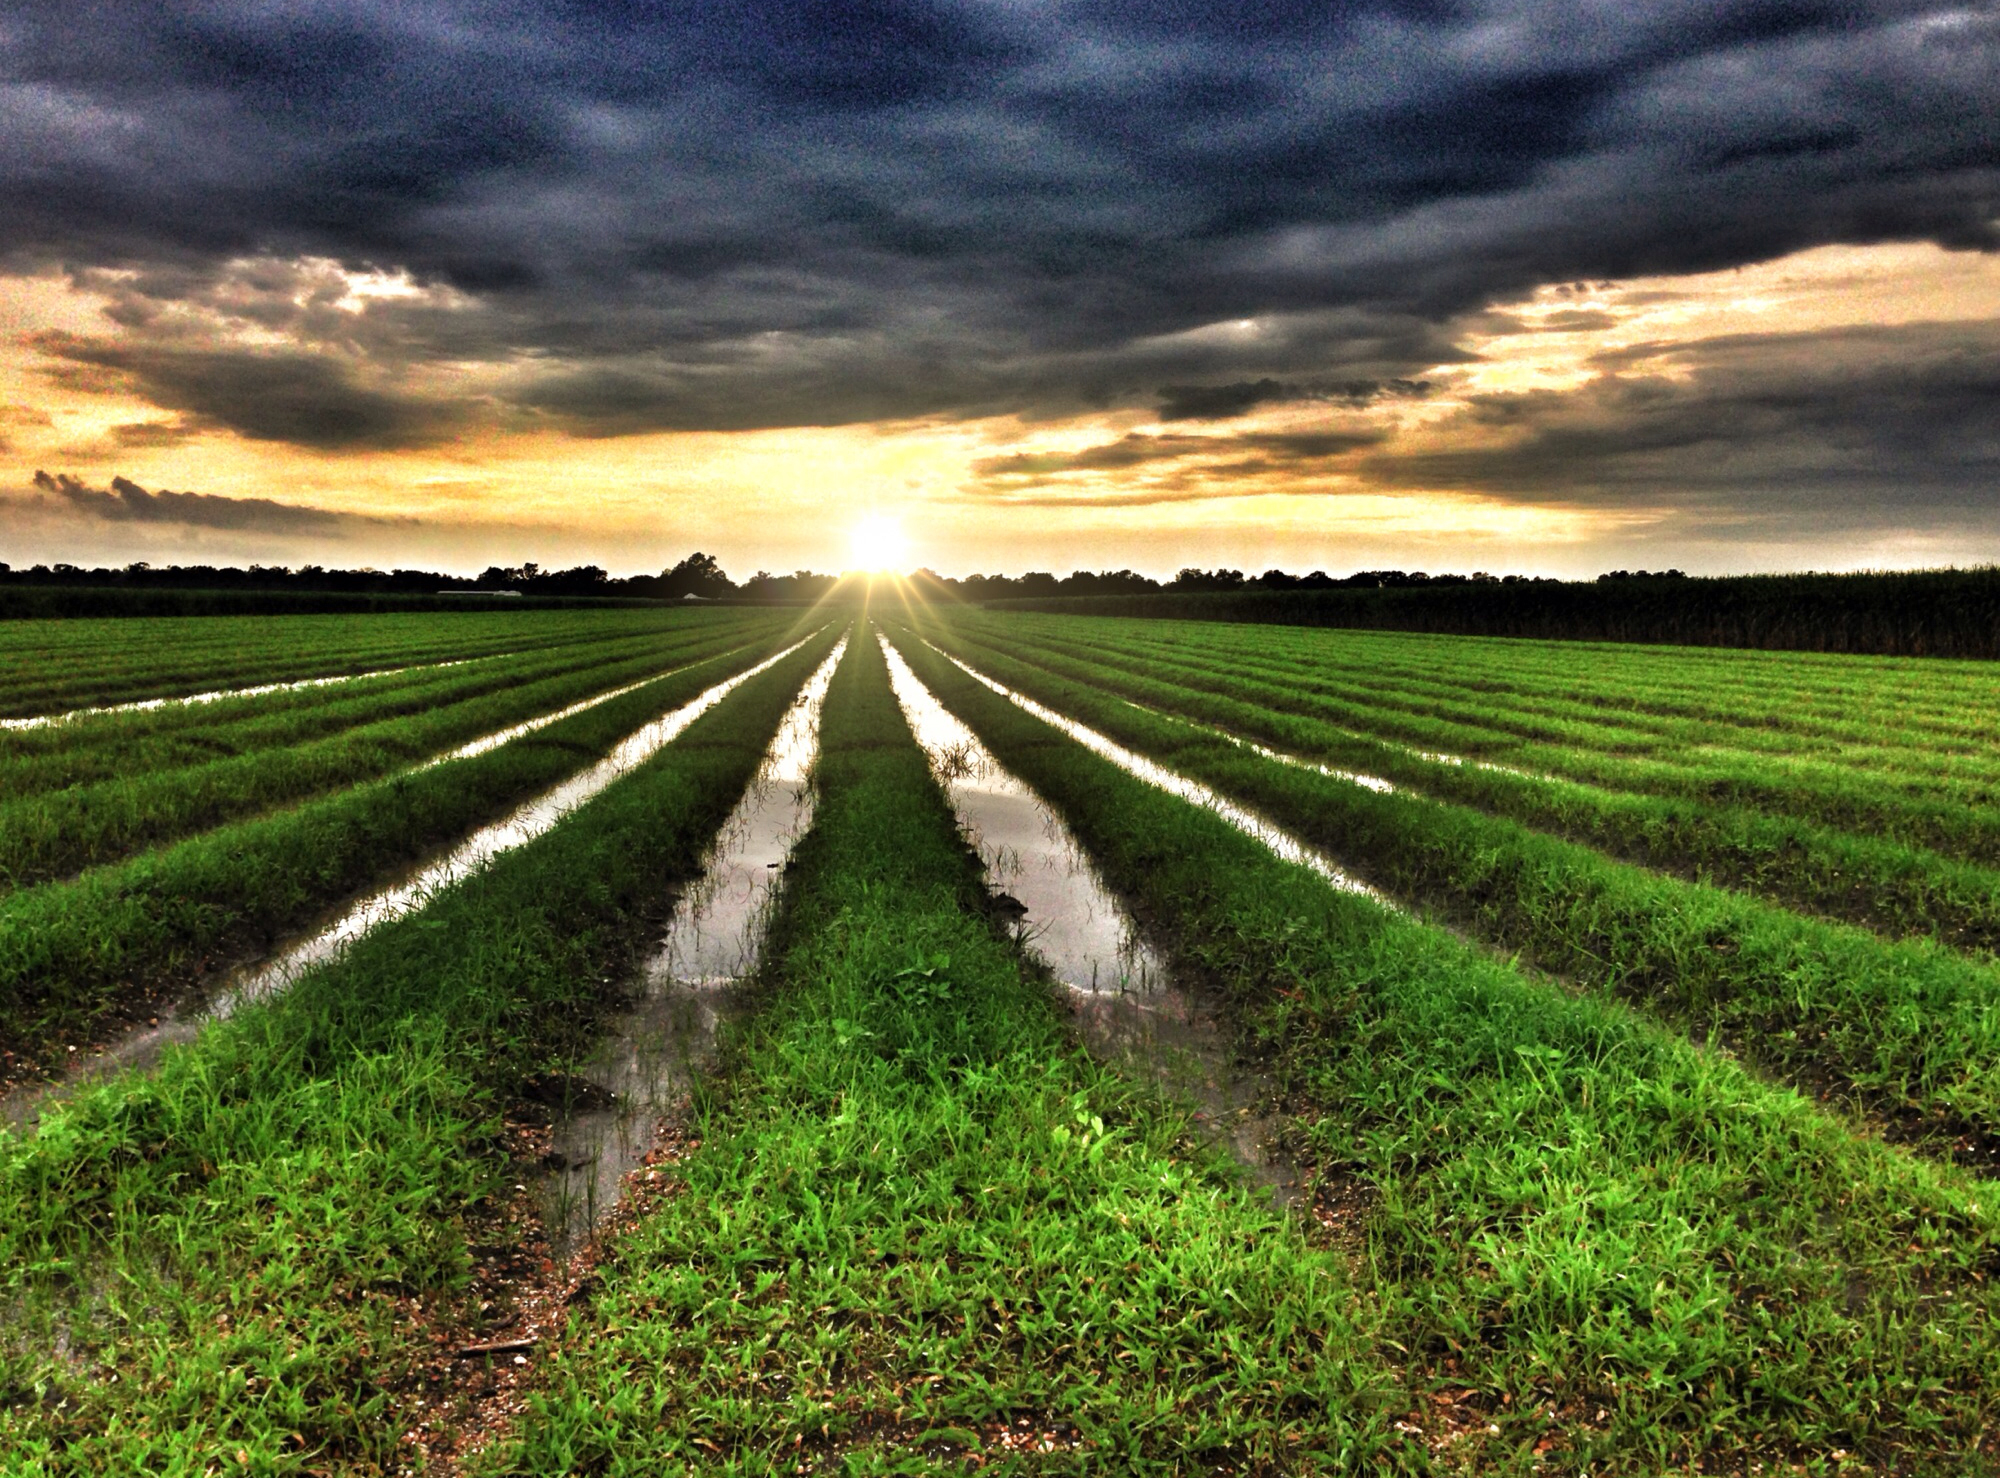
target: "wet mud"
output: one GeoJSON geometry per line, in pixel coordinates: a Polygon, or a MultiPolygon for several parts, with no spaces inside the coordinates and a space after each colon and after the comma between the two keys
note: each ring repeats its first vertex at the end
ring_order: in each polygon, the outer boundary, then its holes
{"type": "Polygon", "coordinates": [[[1311,1198],[1307,1175],[1281,1143],[1287,1116],[1275,1111],[1275,1083],[1241,1063],[1220,1012],[1154,951],[1064,823],[1030,788],[1000,765],[973,732],[941,705],[891,645],[883,643],[897,697],[998,893],[996,910],[1061,988],[1080,1038],[1093,1055],[1193,1106],[1195,1131],[1233,1156],[1282,1208],[1304,1210],[1311,1198]]]}

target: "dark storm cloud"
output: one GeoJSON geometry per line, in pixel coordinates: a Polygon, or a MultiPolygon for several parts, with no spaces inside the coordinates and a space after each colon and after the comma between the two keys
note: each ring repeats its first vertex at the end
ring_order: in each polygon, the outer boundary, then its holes
{"type": "Polygon", "coordinates": [[[1296,398],[1283,382],[1268,378],[1210,386],[1167,386],[1160,389],[1160,420],[1221,419],[1241,415],[1261,404],[1296,398]]]}
{"type": "MultiPolygon", "coordinates": [[[[372,307],[338,359],[152,347],[74,351],[75,369],[115,369],[163,407],[255,436],[325,447],[414,445],[450,433],[450,416],[347,369],[357,356],[395,368],[471,360],[529,366],[513,408],[583,434],[1154,404],[1181,420],[1228,417],[1308,380],[1411,377],[1445,361],[1440,324],[1545,282],[1727,267],[1826,242],[1919,239],[1992,249],[2000,216],[2000,22],[1988,11],[1898,0],[1680,0],[1584,8],[1542,0],[1411,3],[863,3],[370,3],[127,5],[104,0],[46,0],[0,26],[0,251],[16,262],[135,270],[145,285],[119,302],[144,339],[164,305],[204,298],[232,258],[312,256],[397,269],[477,295],[457,312],[372,307]],[[1188,331],[1255,319],[1259,332],[1213,341],[1188,331]]],[[[281,333],[312,333],[272,295],[281,333]]]]}
{"type": "Polygon", "coordinates": [[[1889,516],[1920,509],[2000,512],[2000,324],[1973,324],[1726,338],[1684,347],[1649,345],[1599,357],[1604,375],[1580,392],[1480,396],[1448,431],[1475,445],[1415,453],[1392,444],[1362,459],[1360,471],[1381,483],[1462,489],[1528,501],[1614,507],[1664,503],[1811,513],[1833,502],[1869,504],[1889,516]]]}
{"type": "Polygon", "coordinates": [[[94,488],[66,472],[52,475],[38,469],[33,478],[34,487],[59,499],[70,510],[104,522],[167,524],[213,529],[276,534],[331,533],[350,527],[384,521],[259,498],[242,498],[167,490],[149,490],[124,477],[114,477],[109,489],[94,488]]]}
{"type": "Polygon", "coordinates": [[[1324,461],[1381,443],[1387,433],[1372,428],[1305,432],[1256,432],[1227,436],[1129,434],[1114,441],[1069,452],[1009,454],[978,460],[972,470],[988,481],[1039,480],[1068,473],[1115,471],[1155,464],[1224,457],[1235,459],[1227,463],[1206,462],[1203,474],[1213,476],[1257,475],[1289,465],[1324,461]]]}
{"type": "Polygon", "coordinates": [[[249,350],[130,346],[59,335],[44,335],[36,342],[45,352],[84,370],[86,385],[92,372],[122,377],[152,403],[250,438],[324,449],[417,447],[436,443],[450,437],[465,421],[464,409],[417,397],[393,394],[359,385],[346,365],[322,355],[249,350]]]}
{"type": "Polygon", "coordinates": [[[109,439],[119,449],[157,449],[183,444],[195,435],[194,429],[184,423],[147,421],[118,424],[110,428],[109,439]]]}
{"type": "Polygon", "coordinates": [[[1356,380],[1330,384],[1290,384],[1269,378],[1209,386],[1167,386],[1160,389],[1159,419],[1165,421],[1229,419],[1271,402],[1336,401],[1359,407],[1383,398],[1421,396],[1431,388],[1428,382],[1408,379],[1356,380]]]}

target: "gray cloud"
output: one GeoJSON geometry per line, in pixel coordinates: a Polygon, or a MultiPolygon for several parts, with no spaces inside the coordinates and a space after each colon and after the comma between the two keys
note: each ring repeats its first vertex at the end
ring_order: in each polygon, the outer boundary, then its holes
{"type": "Polygon", "coordinates": [[[147,489],[122,476],[113,478],[109,489],[93,488],[71,474],[35,471],[33,487],[56,497],[67,508],[103,522],[183,525],[200,528],[274,534],[329,534],[375,524],[406,523],[410,520],[382,520],[264,499],[147,489]]]}
{"type": "Polygon", "coordinates": [[[976,461],[972,470],[985,480],[1041,479],[1070,473],[1114,471],[1161,463],[1183,463],[1193,459],[1210,459],[1203,472],[1219,477],[1259,474],[1293,464],[1320,462],[1381,443],[1386,433],[1369,428],[1302,432],[1257,432],[1210,436],[1170,433],[1153,435],[1136,433],[1073,452],[1006,454],[976,461]],[[1226,457],[1234,460],[1218,463],[1212,459],[1226,457]]]}
{"type": "Polygon", "coordinates": [[[184,443],[196,434],[193,428],[182,422],[143,421],[117,424],[110,428],[109,439],[117,449],[156,449],[176,446],[184,443]]]}
{"type": "Polygon", "coordinates": [[[433,445],[450,438],[467,422],[467,408],[413,395],[401,395],[360,385],[347,365],[329,356],[270,351],[119,344],[64,334],[44,334],[35,341],[44,352],[74,365],[120,377],[152,403],[256,440],[278,441],[316,449],[385,449],[433,445]]]}
{"type": "Polygon", "coordinates": [[[1350,7],[1286,0],[1253,6],[852,3],[515,4],[124,7],[105,0],[50,0],[12,18],[0,41],[0,259],[63,264],[103,291],[137,344],[61,346],[72,383],[126,384],[197,423],[319,448],[419,446],[451,436],[465,417],[517,416],[585,435],[1156,405],[1168,420],[1218,420],[1350,382],[1409,380],[1454,358],[1446,325],[1543,283],[1734,267],[1823,243],[1924,239],[1992,250],[2000,237],[2000,21],[1988,11],[1913,0],[1663,0],[1583,11],[1548,0],[1350,7]],[[239,261],[311,256],[388,269],[473,295],[447,311],[424,299],[339,310],[312,282],[246,279],[239,261]],[[529,367],[505,406],[445,407],[397,390],[403,371],[466,362],[529,367]],[[289,340],[297,350],[254,354],[172,340],[172,309],[192,303],[289,340]],[[1189,331],[1241,320],[1259,331],[1218,340],[1189,331]]]}
{"type": "Polygon", "coordinates": [[[1836,503],[1879,510],[1886,519],[1954,508],[2000,513],[2000,325],[1978,323],[1731,337],[1682,346],[1644,345],[1598,357],[1603,376],[1579,391],[1480,396],[1444,431],[1458,444],[1447,450],[1415,451],[1394,443],[1364,457],[1359,470],[1384,484],[1457,488],[1529,501],[1614,506],[1670,504],[1810,513],[1836,503]]]}
{"type": "Polygon", "coordinates": [[[1241,415],[1262,404],[1299,398],[1294,390],[1278,380],[1267,378],[1211,386],[1189,385],[1161,387],[1159,418],[1168,422],[1193,419],[1223,419],[1241,415]]]}
{"type": "Polygon", "coordinates": [[[1208,386],[1165,386],[1160,391],[1159,417],[1163,421],[1230,419],[1262,405],[1276,402],[1335,401],[1351,406],[1364,406],[1380,399],[1422,396],[1432,388],[1426,381],[1403,378],[1333,382],[1288,383],[1270,378],[1208,386]]]}

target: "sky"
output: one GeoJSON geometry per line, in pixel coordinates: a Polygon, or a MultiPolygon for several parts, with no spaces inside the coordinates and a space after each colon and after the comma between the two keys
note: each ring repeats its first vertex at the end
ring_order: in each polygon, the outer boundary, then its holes
{"type": "Polygon", "coordinates": [[[2000,562],[2000,7],[1798,0],[1385,0],[1385,4],[796,1],[38,3],[0,7],[0,561],[419,565],[467,572],[527,560],[644,573],[705,549],[733,573],[842,568],[888,556],[944,572],[1235,566],[1589,575],[1608,568],[1836,569],[2000,562]]]}

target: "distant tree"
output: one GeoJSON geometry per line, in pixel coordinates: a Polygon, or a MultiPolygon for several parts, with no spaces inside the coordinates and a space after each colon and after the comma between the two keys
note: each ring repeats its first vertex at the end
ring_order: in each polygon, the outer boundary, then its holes
{"type": "Polygon", "coordinates": [[[1242,589],[1248,582],[1240,570],[1221,568],[1211,571],[1193,567],[1181,569],[1168,588],[1178,592],[1221,592],[1242,589]]]}
{"type": "Polygon", "coordinates": [[[1161,588],[1158,582],[1128,569],[1101,572],[1077,571],[1059,581],[1062,594],[1069,595],[1125,595],[1151,593],[1161,588]]]}
{"type": "Polygon", "coordinates": [[[661,595],[668,599],[681,599],[690,595],[708,599],[717,599],[735,592],[736,587],[713,556],[697,551],[662,573],[659,585],[661,595]]]}

